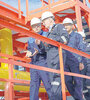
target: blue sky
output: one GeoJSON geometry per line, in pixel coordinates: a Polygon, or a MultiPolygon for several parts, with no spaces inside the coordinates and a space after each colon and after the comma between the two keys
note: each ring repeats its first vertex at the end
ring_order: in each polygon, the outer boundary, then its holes
{"type": "MultiPolygon", "coordinates": [[[[39,8],[43,5],[42,4],[40,0],[29,0],[29,10],[33,10],[34,9],[39,8]]],[[[16,8],[18,8],[18,0],[0,0],[16,8]]],[[[26,10],[26,2],[25,4],[26,0],[21,0],[21,9],[24,13],[25,16],[26,10]]],[[[88,7],[90,8],[90,3],[88,3],[88,0],[86,0],[87,2],[88,7]]],[[[46,0],[44,1],[49,1],[47,0],[46,0]]],[[[56,0],[54,1],[59,1],[57,0],[56,0]]]]}

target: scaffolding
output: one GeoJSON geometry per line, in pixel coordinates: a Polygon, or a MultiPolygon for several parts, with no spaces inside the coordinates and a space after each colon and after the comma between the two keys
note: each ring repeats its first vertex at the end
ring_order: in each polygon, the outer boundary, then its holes
{"type": "MultiPolygon", "coordinates": [[[[9,77],[8,79],[0,78],[0,81],[6,82],[4,92],[0,92],[0,96],[1,95],[5,97],[5,100],[29,100],[29,98],[21,98],[23,99],[18,98],[14,98],[15,96],[17,97],[18,95],[21,96],[23,95],[23,97],[29,96],[30,95],[26,91],[26,93],[14,91],[14,85],[17,84],[23,84],[27,86],[29,86],[30,82],[29,80],[18,80],[13,78],[13,65],[17,65],[22,66],[27,68],[31,68],[39,70],[43,70],[45,71],[52,72],[56,73],[61,74],[62,93],[63,99],[64,100],[66,100],[66,95],[65,84],[64,75],[67,75],[80,77],[90,79],[90,77],[88,76],[73,73],[65,72],[64,73],[63,62],[62,49],[64,49],[80,55],[86,57],[90,59],[90,55],[89,55],[85,53],[67,46],[61,43],[59,43],[55,41],[42,36],[33,32],[29,23],[30,23],[30,21],[33,17],[37,17],[40,18],[42,13],[46,11],[50,11],[54,14],[56,23],[62,23],[62,22],[65,17],[69,17],[70,18],[77,23],[77,29],[78,31],[82,31],[83,29],[82,20],[82,16],[84,17],[86,21],[90,32],[90,9],[87,5],[85,0],[82,2],[78,0],[59,0],[56,2],[53,0],[48,0],[48,2],[44,1],[46,0],[41,0],[42,4],[42,7],[31,11],[29,11],[29,6],[28,8],[29,3],[28,0],[26,0],[26,16],[24,16],[22,11],[21,10],[21,0],[18,0],[18,9],[15,8],[1,1],[0,2],[0,29],[7,28],[16,31],[17,33],[12,35],[13,39],[13,52],[15,52],[18,54],[15,56],[8,55],[6,54],[0,53],[0,56],[8,58],[9,59],[0,58],[0,62],[9,64],[9,70],[8,68],[9,77]],[[25,53],[20,53],[21,49],[26,50],[27,44],[28,43],[25,43],[17,41],[17,39],[24,37],[32,37],[40,40],[58,47],[59,51],[60,65],[60,70],[56,70],[39,66],[36,67],[36,65],[28,64],[29,61],[30,63],[30,59],[25,58],[25,53]],[[69,11],[70,9],[71,13],[67,11],[69,11]],[[17,61],[19,60],[23,62],[21,62],[17,61]]],[[[89,1],[90,3],[90,0],[89,1]]],[[[76,29],[76,26],[75,27],[76,29]]],[[[45,95],[46,97],[46,94],[45,95]]]]}

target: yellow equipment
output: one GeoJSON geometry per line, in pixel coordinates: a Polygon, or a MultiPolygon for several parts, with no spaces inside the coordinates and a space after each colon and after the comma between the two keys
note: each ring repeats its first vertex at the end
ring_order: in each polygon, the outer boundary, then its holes
{"type": "MultiPolygon", "coordinates": [[[[0,30],[0,52],[6,54],[13,55],[13,46],[12,43],[13,45],[12,40],[12,33],[10,29],[4,28],[0,30]]],[[[14,70],[13,68],[13,75],[14,79],[23,80],[30,80],[30,74],[31,73],[22,71],[14,70]]],[[[5,63],[1,63],[0,70],[0,78],[8,79],[9,77],[8,66],[9,65],[5,63]]],[[[30,86],[21,85],[17,85],[15,84],[14,86],[14,90],[19,91],[29,91],[30,86]]],[[[0,82],[0,89],[4,90],[5,84],[5,82],[0,82]]],[[[44,88],[40,88],[39,92],[46,92],[44,88]]],[[[1,58],[7,59],[9,58],[2,57],[1,58]]]]}

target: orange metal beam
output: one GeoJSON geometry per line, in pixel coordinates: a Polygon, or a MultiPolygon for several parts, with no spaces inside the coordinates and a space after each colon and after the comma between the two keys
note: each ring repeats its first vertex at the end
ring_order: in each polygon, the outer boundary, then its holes
{"type": "Polygon", "coordinates": [[[69,12],[65,13],[61,13],[59,12],[55,14],[62,14],[65,15],[63,14],[67,15],[71,15],[76,13],[67,13],[69,12]]]}
{"type": "Polygon", "coordinates": [[[29,37],[26,35],[22,35],[21,33],[17,33],[12,35],[13,39],[16,39],[24,37],[29,37]]]}
{"type": "Polygon", "coordinates": [[[56,1],[52,0],[53,3],[56,1]]]}
{"type": "MultiPolygon", "coordinates": [[[[22,84],[26,84],[29,85],[30,84],[30,80],[28,81],[22,80],[24,81],[20,80],[16,80],[12,79],[14,80],[0,78],[0,81],[6,82],[10,82],[22,84]]],[[[9,62],[8,62],[9,64],[11,63],[9,62]]]]}
{"type": "MultiPolygon", "coordinates": [[[[29,97],[29,92],[27,91],[28,92],[18,91],[20,92],[14,91],[15,97],[14,98],[18,97],[16,98],[21,97],[29,97]]],[[[48,96],[47,93],[39,93],[39,97],[43,96],[43,94],[48,96]]],[[[0,91],[0,96],[3,97],[4,95],[4,91],[0,91]]],[[[65,93],[67,94],[65,95],[70,96],[70,93],[68,92],[65,93]]]]}
{"type": "Polygon", "coordinates": [[[81,1],[77,0],[76,0],[78,5],[83,9],[81,10],[83,10],[88,13],[90,13],[90,8],[82,3],[81,1]]]}
{"type": "MultiPolygon", "coordinates": [[[[5,88],[5,100],[14,100],[13,95],[14,92],[13,87],[13,83],[11,82],[7,82],[5,88]]],[[[13,80],[13,65],[9,64],[9,80],[13,80]]]]}
{"type": "MultiPolygon", "coordinates": [[[[22,57],[24,58],[26,54],[27,53],[21,53],[18,55],[19,54],[15,55],[13,56],[22,57]]],[[[28,62],[30,63],[30,59],[28,62]]]]}
{"type": "Polygon", "coordinates": [[[40,35],[33,32],[29,30],[23,28],[10,23],[9,23],[6,21],[0,19],[0,25],[3,26],[4,26],[8,28],[23,34],[24,35],[28,35],[26,36],[32,37],[38,39],[42,41],[47,41],[47,43],[50,43],[50,41],[53,45],[58,46],[58,42],[54,43],[56,42],[52,40],[40,35]]]}
{"type": "Polygon", "coordinates": [[[18,0],[18,6],[19,18],[21,18],[21,0],[18,0]]]}
{"type": "Polygon", "coordinates": [[[51,0],[48,0],[49,10],[51,10],[51,0]]]}
{"type": "Polygon", "coordinates": [[[10,59],[19,60],[25,62],[30,62],[32,60],[30,59],[22,58],[14,56],[7,55],[5,54],[1,54],[0,52],[0,55],[6,57],[10,59]]]}
{"type": "Polygon", "coordinates": [[[80,55],[85,57],[90,58],[90,55],[87,54],[81,51],[75,49],[67,46],[63,44],[58,42],[51,39],[49,39],[40,35],[26,29],[24,29],[18,26],[16,26],[12,24],[2,20],[0,20],[0,25],[4,26],[15,31],[22,33],[23,35],[27,35],[34,38],[38,39],[47,43],[52,44],[55,46],[60,47],[58,46],[62,46],[62,48],[72,52],[80,55]]]}
{"type": "Polygon", "coordinates": [[[25,49],[25,43],[20,42],[15,40],[13,40],[13,47],[22,48],[20,49],[25,49]]]}
{"type": "Polygon", "coordinates": [[[66,100],[66,96],[65,83],[64,72],[63,61],[62,48],[60,45],[59,50],[59,56],[60,62],[59,60],[60,64],[60,67],[61,79],[62,92],[62,96],[63,100],[66,100]]]}
{"type": "Polygon", "coordinates": [[[28,0],[26,0],[26,16],[25,23],[27,23],[29,15],[29,11],[28,4],[28,0]]]}
{"type": "Polygon", "coordinates": [[[42,7],[45,6],[44,0],[40,0],[42,1],[42,7]]]}
{"type": "MultiPolygon", "coordinates": [[[[50,7],[51,10],[50,10],[52,13],[56,13],[64,10],[69,9],[75,6],[76,2],[74,1],[69,0],[69,2],[65,3],[62,2],[68,1],[67,0],[63,0],[65,1],[61,0],[57,2],[55,2],[51,4],[50,5],[51,9],[50,7]],[[62,3],[64,4],[58,5],[61,3],[62,3]]],[[[49,7],[47,4],[46,6],[39,8],[35,10],[30,11],[29,13],[30,15],[29,16],[29,20],[30,20],[34,17],[41,17],[42,13],[49,10],[49,7]],[[37,13],[38,13],[38,14],[37,15],[37,13]]]]}
{"type": "Polygon", "coordinates": [[[83,0],[83,4],[86,5],[86,0],[83,0]]]}
{"type": "MultiPolygon", "coordinates": [[[[40,70],[46,71],[54,73],[61,74],[60,71],[60,70],[53,69],[49,68],[47,68],[40,66],[30,64],[16,61],[12,60],[11,60],[0,58],[0,62],[6,63],[9,64],[17,65],[22,66],[28,68],[30,68],[40,70]]],[[[75,73],[68,72],[64,72],[65,75],[74,76],[83,78],[90,79],[90,76],[83,75],[75,73]]],[[[10,81],[8,82],[20,83],[27,84],[31,82],[27,81],[24,81],[16,80],[4,79],[0,78],[0,81],[4,81],[6,82],[10,81]]]]}
{"type": "Polygon", "coordinates": [[[41,0],[42,2],[48,5],[48,2],[44,1],[46,0],[41,0]]]}
{"type": "Polygon", "coordinates": [[[3,97],[4,95],[4,91],[0,91],[0,97],[3,97]]]}
{"type": "Polygon", "coordinates": [[[81,12],[80,6],[79,5],[75,5],[76,18],[77,23],[78,31],[82,31],[83,30],[82,25],[81,12]]]}
{"type": "MultiPolygon", "coordinates": [[[[72,13],[74,14],[68,14],[65,16],[60,17],[62,18],[62,22],[66,17],[73,19],[76,19],[76,13],[72,13]]],[[[81,11],[81,15],[84,16],[85,14],[85,12],[81,11]]]]}
{"type": "Polygon", "coordinates": [[[17,48],[14,48],[15,51],[19,57],[22,57],[20,52],[19,52],[17,48]]]}
{"type": "Polygon", "coordinates": [[[0,18],[1,18],[13,23],[14,24],[18,24],[28,28],[30,28],[30,26],[26,25],[25,22],[25,18],[22,14],[21,19],[18,18],[18,13],[15,12],[9,9],[2,6],[0,6],[0,18]],[[8,13],[7,14],[7,12],[8,12],[8,13]]]}
{"type": "MultiPolygon", "coordinates": [[[[20,58],[25,58],[26,53],[20,53],[21,50],[18,50],[18,47],[14,47],[14,49],[17,54],[13,56],[22,57],[20,58]]],[[[26,60],[28,61],[29,60],[30,62],[30,59],[26,60]]]]}
{"type": "MultiPolygon", "coordinates": [[[[84,54],[86,53],[80,52],[77,50],[71,48],[71,49],[68,47],[62,44],[46,38],[44,38],[41,36],[37,34],[37,36],[34,32],[34,35],[31,31],[27,30],[26,30],[15,25],[7,22],[6,21],[2,21],[2,19],[0,23],[2,26],[6,26],[11,28],[11,29],[19,31],[17,32],[22,32],[23,35],[27,34],[27,36],[28,36],[32,35],[30,36],[35,37],[39,39],[40,37],[40,40],[46,41],[46,39],[48,43],[53,44],[54,42],[54,45],[59,47],[60,51],[59,49],[60,53],[59,51],[61,69],[63,71],[60,72],[55,70],[47,69],[46,67],[46,69],[39,66],[38,67],[39,71],[41,69],[42,70],[46,70],[50,72],[51,71],[52,72],[61,73],[62,84],[64,88],[62,89],[63,91],[62,90],[63,94],[63,100],[66,100],[65,88],[64,75],[63,65],[62,54],[62,48],[58,46],[60,46],[60,45],[67,50],[69,50],[81,55],[88,56],[86,57],[90,58],[90,55],[86,54],[86,55],[84,54]],[[7,23],[2,23],[2,22],[6,22],[7,23]],[[9,23],[9,26],[8,25],[9,23]],[[15,28],[17,29],[14,29],[15,28]]],[[[80,18],[80,23],[79,22],[77,23],[78,25],[78,27],[80,31],[82,30],[82,26],[79,25],[81,22],[81,18],[78,17],[80,16],[81,16],[80,8],[78,4],[78,1],[76,6],[75,7],[75,11],[77,12],[76,16],[78,22],[79,21],[80,18]],[[79,16],[78,15],[79,13],[79,16]]],[[[8,60],[4,59],[4,60],[0,58],[0,61],[2,61],[6,63],[13,64],[17,64],[22,65],[23,64],[23,66],[30,68],[31,67],[32,68],[36,68],[36,66],[28,65],[24,63],[20,63],[14,62],[16,61],[8,60]]],[[[65,5],[56,6],[51,8],[51,4],[49,2],[50,5],[48,7],[50,11],[50,8],[53,13],[58,12],[62,10],[68,9],[68,8],[65,8],[65,5]],[[56,7],[57,8],[58,7],[59,10],[57,11],[56,7]],[[64,8],[62,9],[61,6],[62,6],[64,8]]],[[[18,22],[14,19],[15,20],[11,20],[11,18],[4,17],[6,16],[2,17],[3,15],[0,16],[3,18],[7,18],[7,20],[11,21],[15,23],[16,21],[16,23],[18,22]]],[[[16,81],[11,78],[10,80],[9,78],[9,82],[10,84],[7,86],[11,86],[13,85],[10,83],[14,82],[18,82],[18,81],[16,81]]],[[[83,10],[85,8],[85,10],[83,11],[88,12],[88,9],[86,7],[81,7],[83,10]]],[[[12,92],[12,88],[9,90],[11,90],[9,93],[9,95],[11,95],[10,97],[12,96],[12,93],[11,92],[12,92]]],[[[72,8],[72,4],[70,7],[70,2],[66,5],[70,8],[71,6],[72,8]]],[[[74,75],[78,76],[78,74],[73,74],[69,73],[69,75],[73,75],[76,76],[74,75]]],[[[86,77],[89,79],[90,79],[90,77],[86,77]]],[[[9,99],[11,100],[14,98],[11,98],[9,99]]],[[[19,83],[20,82],[22,81],[19,81],[19,83]]],[[[21,25],[23,25],[22,23],[21,25]]],[[[80,78],[80,75],[79,76],[80,78]]],[[[8,99],[8,96],[7,97],[8,99]]]]}
{"type": "Polygon", "coordinates": [[[19,37],[21,33],[17,33],[12,35],[13,39],[17,39],[18,35],[19,37]]]}
{"type": "Polygon", "coordinates": [[[53,2],[51,5],[51,7],[64,4],[67,2],[70,2],[72,0],[58,0],[57,2],[53,2]]]}
{"type": "Polygon", "coordinates": [[[89,14],[87,12],[84,16],[85,19],[87,23],[87,24],[89,28],[89,22],[90,18],[89,20],[89,14]]]}
{"type": "MultiPolygon", "coordinates": [[[[19,10],[5,3],[1,1],[0,0],[0,4],[3,6],[5,6],[9,8],[10,9],[14,10],[16,12],[20,11],[19,10]]],[[[22,14],[23,14],[22,10],[21,13],[22,14]]]]}
{"type": "Polygon", "coordinates": [[[90,12],[88,15],[88,21],[89,31],[90,33],[90,12]]]}
{"type": "Polygon", "coordinates": [[[55,18],[55,23],[60,23],[60,20],[63,19],[58,16],[59,15],[54,14],[55,18]]]}
{"type": "Polygon", "coordinates": [[[60,12],[61,11],[72,8],[75,6],[76,2],[70,1],[64,4],[60,5],[58,5],[56,6],[51,9],[52,13],[60,12]]]}

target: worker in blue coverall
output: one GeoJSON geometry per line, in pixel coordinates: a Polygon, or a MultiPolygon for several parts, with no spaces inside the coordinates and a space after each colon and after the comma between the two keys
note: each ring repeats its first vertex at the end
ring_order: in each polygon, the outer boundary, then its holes
{"type": "MultiPolygon", "coordinates": [[[[83,93],[86,100],[90,100],[90,80],[88,79],[83,79],[83,93]]],[[[85,68],[80,72],[84,75],[90,76],[90,59],[83,57],[82,56],[82,61],[83,61],[85,68]]],[[[84,32],[84,31],[78,33],[81,34],[82,38],[83,37],[84,51],[85,53],[90,54],[90,44],[85,41],[86,36],[84,32]]]]}
{"type": "MultiPolygon", "coordinates": [[[[63,25],[59,24],[55,24],[54,17],[54,16],[51,12],[47,11],[46,13],[45,11],[42,15],[41,19],[43,24],[49,31],[47,35],[47,37],[51,39],[62,43],[67,44],[68,40],[68,34],[66,30],[63,25]]],[[[46,44],[47,58],[47,63],[49,68],[60,70],[59,56],[58,47],[54,46],[50,44],[46,44]]],[[[59,74],[53,73],[49,73],[49,76],[52,87],[51,90],[53,94],[52,99],[50,100],[62,100],[62,94],[61,83],[61,79],[59,74]]],[[[64,49],[63,51],[63,55],[65,55],[64,49]]],[[[65,58],[64,59],[65,61],[65,58]]]]}
{"type": "MultiPolygon", "coordinates": [[[[83,40],[81,35],[80,34],[73,31],[73,22],[70,18],[66,18],[63,20],[63,24],[68,32],[69,36],[69,40],[68,45],[69,46],[78,50],[84,51],[83,50],[83,40]]],[[[82,79],[79,77],[70,76],[66,75],[65,78],[65,82],[68,90],[75,100],[83,100],[82,85],[82,79]]],[[[64,68],[66,72],[71,72],[80,74],[80,69],[81,71],[84,67],[84,66],[82,62],[82,56],[77,55],[79,54],[72,53],[68,51],[66,52],[67,54],[65,66],[65,68],[64,68]]]]}
{"type": "MultiPolygon", "coordinates": [[[[48,72],[34,69],[30,69],[30,75],[31,79],[30,84],[30,100],[39,100],[38,93],[39,95],[39,89],[41,81],[41,79],[44,85],[49,98],[50,98],[51,94],[51,85],[49,81],[48,72]]],[[[26,57],[31,57],[32,59],[31,64],[34,64],[35,65],[47,67],[46,56],[45,48],[44,47],[43,43],[39,40],[33,39],[35,38],[30,38],[28,42],[28,51],[26,51],[26,57]]],[[[45,35],[45,31],[44,33],[41,29],[41,23],[40,19],[39,19],[35,17],[35,19],[34,17],[31,21],[32,30],[37,33],[41,35],[45,35]]]]}

